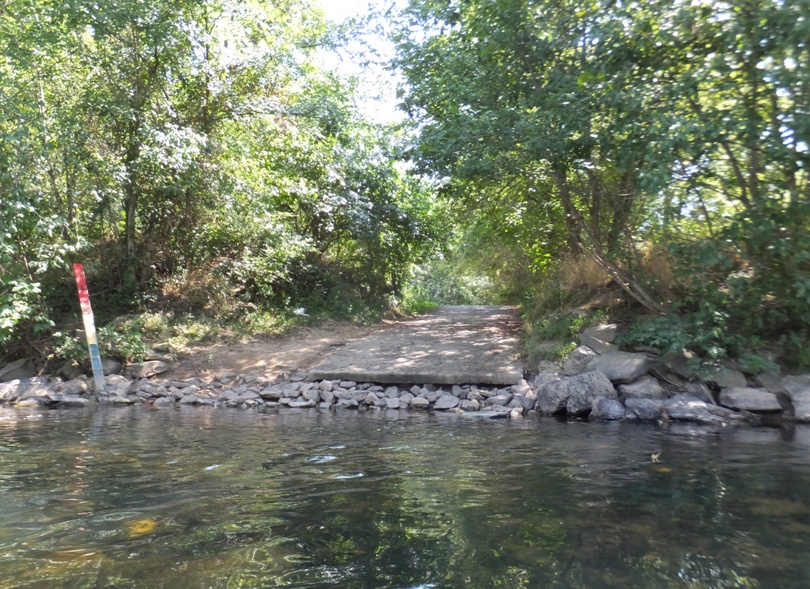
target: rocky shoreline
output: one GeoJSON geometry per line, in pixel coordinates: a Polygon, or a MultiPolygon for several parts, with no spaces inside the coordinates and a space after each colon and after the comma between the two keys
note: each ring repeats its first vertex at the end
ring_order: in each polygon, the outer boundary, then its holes
{"type": "Polygon", "coordinates": [[[685,421],[712,425],[757,424],[764,420],[810,422],[810,374],[779,377],[774,374],[746,375],[732,366],[723,366],[708,378],[696,379],[685,357],[659,357],[654,353],[619,351],[612,342],[617,326],[608,325],[589,329],[582,333],[579,346],[562,366],[543,361],[531,381],[523,380],[510,386],[446,385],[389,385],[331,380],[311,381],[303,374],[267,381],[255,373],[222,372],[204,381],[198,378],[179,381],[160,377],[171,369],[170,361],[152,360],[123,367],[114,361],[105,361],[106,391],[95,392],[93,380],[83,375],[69,379],[35,376],[31,365],[19,360],[0,369],[0,405],[27,408],[83,407],[95,404],[120,405],[141,404],[162,409],[187,405],[266,410],[304,409],[378,411],[399,410],[450,412],[473,418],[520,418],[527,415],[556,415],[610,421],[685,421]]]}

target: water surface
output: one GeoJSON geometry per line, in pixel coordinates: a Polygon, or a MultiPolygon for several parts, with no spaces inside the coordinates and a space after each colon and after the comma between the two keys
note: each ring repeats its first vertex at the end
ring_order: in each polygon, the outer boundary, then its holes
{"type": "Polygon", "coordinates": [[[158,411],[141,408],[103,408],[95,411],[0,412],[0,588],[263,588],[267,587],[410,588],[807,588],[810,579],[810,429],[721,429],[570,422],[548,419],[484,422],[443,415],[294,411],[277,414],[198,408],[158,411]],[[662,452],[658,463],[649,456],[662,452]]]}

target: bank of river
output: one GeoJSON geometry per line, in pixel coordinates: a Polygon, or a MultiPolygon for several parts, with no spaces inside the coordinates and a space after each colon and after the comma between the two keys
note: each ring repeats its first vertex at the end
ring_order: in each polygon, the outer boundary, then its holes
{"type": "Polygon", "coordinates": [[[267,413],[197,407],[160,411],[144,407],[99,407],[81,410],[0,412],[0,587],[186,587],[395,587],[719,588],[723,587],[800,588],[810,586],[810,429],[803,425],[778,428],[730,428],[671,423],[668,428],[628,423],[586,423],[545,418],[500,422],[461,419],[456,415],[399,411],[335,412],[290,409],[267,413]]]}

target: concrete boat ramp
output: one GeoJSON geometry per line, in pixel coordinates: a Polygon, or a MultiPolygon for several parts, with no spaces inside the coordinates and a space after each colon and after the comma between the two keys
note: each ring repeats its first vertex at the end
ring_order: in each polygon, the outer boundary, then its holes
{"type": "Polygon", "coordinates": [[[481,384],[504,385],[517,384],[524,376],[519,350],[519,334],[520,322],[514,307],[480,306],[449,306],[440,308],[436,312],[398,323],[393,327],[350,343],[329,355],[308,373],[311,380],[349,380],[359,382],[402,384],[481,384]]]}

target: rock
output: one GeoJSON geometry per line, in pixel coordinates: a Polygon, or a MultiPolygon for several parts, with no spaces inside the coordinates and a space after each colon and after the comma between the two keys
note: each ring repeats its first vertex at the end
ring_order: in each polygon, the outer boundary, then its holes
{"type": "Polygon", "coordinates": [[[281,392],[281,396],[285,398],[294,398],[298,397],[301,389],[301,383],[297,382],[288,382],[280,385],[281,392]]]}
{"type": "Polygon", "coordinates": [[[259,393],[262,398],[266,400],[277,401],[283,396],[282,385],[274,385],[263,390],[259,393]]]}
{"type": "Polygon", "coordinates": [[[426,409],[429,407],[430,403],[425,397],[415,396],[411,401],[409,406],[413,409],[426,409]]]}
{"type": "Polygon", "coordinates": [[[385,405],[387,409],[391,409],[393,410],[400,409],[402,404],[400,399],[396,398],[390,398],[386,397],[384,401],[385,401],[385,405]]]}
{"type": "Polygon", "coordinates": [[[333,388],[333,383],[330,381],[326,380],[319,382],[318,388],[322,391],[327,391],[331,392],[333,388]]]}
{"type": "Polygon", "coordinates": [[[744,420],[745,416],[735,414],[732,410],[707,403],[691,395],[685,394],[679,394],[666,401],[662,409],[662,414],[672,419],[683,421],[692,421],[704,424],[724,425],[732,421],[744,420]]]}
{"type": "Polygon", "coordinates": [[[332,405],[335,401],[335,394],[330,391],[323,391],[323,389],[320,393],[320,397],[325,404],[332,405]]]}
{"type": "Polygon", "coordinates": [[[559,371],[559,366],[553,362],[547,360],[543,360],[538,363],[538,368],[537,372],[540,374],[547,373],[551,373],[555,374],[559,371]]]}
{"type": "Polygon", "coordinates": [[[422,394],[422,390],[420,386],[414,385],[415,386],[411,387],[410,392],[415,397],[417,397],[422,394]]]}
{"type": "Polygon", "coordinates": [[[309,388],[303,392],[303,396],[305,400],[309,401],[316,402],[316,403],[321,400],[320,390],[316,388],[309,388]]]}
{"type": "Polygon", "coordinates": [[[688,382],[683,385],[683,391],[686,393],[698,398],[707,403],[716,404],[711,389],[704,382],[688,382]]]}
{"type": "Polygon", "coordinates": [[[32,358],[23,358],[10,363],[0,369],[0,382],[7,382],[35,377],[36,371],[32,358]]]}
{"type": "Polygon", "coordinates": [[[466,413],[462,414],[463,417],[473,419],[492,419],[505,418],[509,416],[510,412],[505,412],[491,411],[478,411],[466,413]]]}
{"type": "Polygon", "coordinates": [[[546,385],[538,390],[536,409],[543,413],[552,414],[565,410],[572,415],[579,415],[590,411],[593,400],[601,397],[616,398],[616,392],[613,386],[606,376],[600,372],[588,372],[546,385]]]}
{"type": "Polygon", "coordinates": [[[633,414],[639,419],[645,421],[655,421],[660,415],[665,402],[666,401],[646,398],[628,398],[625,402],[625,407],[628,412],[633,414]]]}
{"type": "Polygon", "coordinates": [[[170,397],[159,397],[153,402],[153,406],[159,408],[174,407],[175,403],[174,399],[170,397]]]}
{"type": "Polygon", "coordinates": [[[30,397],[18,400],[14,403],[15,407],[32,407],[36,408],[41,407],[47,404],[43,398],[39,397],[30,397]]]}
{"type": "Polygon", "coordinates": [[[663,366],[679,377],[686,380],[691,380],[695,378],[695,373],[690,362],[696,357],[693,353],[685,349],[678,352],[671,352],[666,354],[662,361],[663,366]]]}
{"type": "Polygon", "coordinates": [[[0,383],[0,402],[10,403],[22,397],[25,392],[31,386],[30,379],[26,379],[22,380],[18,379],[4,383],[0,383]]]}
{"type": "Polygon", "coordinates": [[[638,380],[628,384],[621,384],[617,387],[621,399],[635,398],[658,399],[664,400],[668,398],[668,394],[666,390],[657,379],[649,375],[645,375],[638,380]]]}
{"type": "Polygon", "coordinates": [[[486,411],[481,412],[495,413],[502,417],[508,417],[514,409],[502,406],[495,406],[487,407],[486,411]]]}
{"type": "Polygon", "coordinates": [[[523,416],[523,410],[519,408],[513,408],[509,413],[509,418],[514,419],[522,418],[523,416]]]}
{"type": "Polygon", "coordinates": [[[447,410],[452,409],[456,407],[460,404],[459,398],[450,394],[444,394],[439,397],[436,401],[434,407],[435,410],[447,410]]]}
{"type": "Polygon", "coordinates": [[[80,379],[75,379],[58,385],[57,390],[66,394],[74,396],[88,393],[88,387],[86,382],[80,379]]]}
{"type": "MultiPolygon", "coordinates": [[[[579,340],[581,345],[589,347],[598,354],[602,354],[615,351],[618,351],[618,347],[611,342],[609,342],[596,334],[599,328],[588,328],[580,335],[579,340]]],[[[610,334],[606,333],[603,335],[610,337],[610,334]]],[[[615,328],[612,336],[615,337],[615,328]]]]}
{"type": "Polygon", "coordinates": [[[781,378],[779,374],[774,373],[765,373],[757,375],[754,379],[755,383],[769,392],[776,394],[783,394],[786,392],[781,382],[781,378]]]}
{"type": "Polygon", "coordinates": [[[460,408],[465,411],[477,411],[480,409],[480,405],[478,401],[466,399],[461,401],[460,408]]]}
{"type": "Polygon", "coordinates": [[[520,395],[527,396],[531,394],[532,390],[530,386],[526,380],[521,380],[518,384],[511,387],[510,392],[514,395],[520,395]]]}
{"type": "Polygon", "coordinates": [[[794,417],[797,421],[804,422],[810,422],[810,374],[805,375],[789,376],[782,378],[780,383],[790,399],[794,410],[794,417]]]}
{"type": "Polygon", "coordinates": [[[260,394],[250,391],[244,391],[246,392],[239,393],[232,399],[238,402],[242,402],[250,400],[257,400],[261,399],[260,394]]]}
{"type": "Polygon", "coordinates": [[[179,405],[196,405],[200,403],[200,399],[196,395],[193,394],[189,395],[184,395],[179,401],[179,405]]]}
{"type": "Polygon", "coordinates": [[[342,399],[338,401],[336,405],[338,409],[356,409],[359,407],[359,403],[354,399],[350,398],[348,399],[342,399]]]}
{"type": "Polygon", "coordinates": [[[533,383],[536,389],[546,385],[560,380],[561,378],[559,374],[555,373],[541,373],[535,376],[533,383]]]}
{"type": "Polygon", "coordinates": [[[619,382],[628,383],[638,379],[647,373],[649,366],[649,358],[643,354],[624,352],[609,352],[592,360],[588,363],[587,370],[590,372],[596,371],[601,372],[606,375],[611,382],[619,382]]]}
{"type": "Polygon", "coordinates": [[[104,375],[107,376],[113,374],[119,374],[122,368],[122,363],[112,358],[102,358],[101,363],[104,375]]]}
{"type": "Polygon", "coordinates": [[[77,379],[83,373],[81,368],[79,364],[71,360],[67,360],[57,371],[57,375],[58,375],[69,381],[77,379]]]}
{"type": "Polygon", "coordinates": [[[607,343],[614,343],[618,328],[618,324],[604,324],[596,326],[590,327],[583,330],[582,335],[588,337],[592,337],[607,343]]]}
{"type": "Polygon", "coordinates": [[[137,364],[130,364],[125,367],[123,373],[126,375],[136,378],[151,378],[151,377],[168,371],[172,366],[166,362],[158,360],[152,360],[137,364]]]}
{"type": "Polygon", "coordinates": [[[488,405],[497,405],[504,406],[508,405],[512,398],[512,393],[501,393],[494,396],[488,398],[485,404],[488,405]]]}
{"type": "Polygon", "coordinates": [[[569,376],[577,375],[586,371],[590,362],[598,356],[592,349],[587,346],[578,346],[569,356],[564,363],[562,369],[563,374],[569,376]]]}
{"type": "Polygon", "coordinates": [[[428,391],[423,388],[423,396],[427,399],[429,403],[435,403],[441,395],[441,393],[437,391],[428,391]]]}
{"type": "Polygon", "coordinates": [[[345,381],[340,381],[339,385],[340,387],[348,390],[349,389],[356,387],[357,383],[353,381],[343,380],[345,381]]]}
{"type": "Polygon", "coordinates": [[[383,392],[384,396],[390,399],[397,398],[399,397],[399,391],[398,387],[394,386],[390,386],[385,388],[383,392]]]}
{"type": "Polygon", "coordinates": [[[722,389],[729,388],[746,388],[747,384],[745,376],[741,371],[721,366],[711,371],[705,380],[712,382],[722,389]]]}
{"type": "Polygon", "coordinates": [[[402,408],[407,408],[410,404],[414,397],[410,392],[406,392],[399,398],[401,405],[402,408]]]}
{"type": "Polygon", "coordinates": [[[376,402],[380,400],[379,398],[376,394],[372,393],[368,393],[364,398],[362,402],[363,402],[368,405],[374,405],[376,402]]]}
{"type": "Polygon", "coordinates": [[[89,399],[85,398],[75,395],[68,395],[64,395],[58,400],[57,405],[62,408],[77,408],[84,407],[92,403],[89,399]]]}
{"type": "Polygon", "coordinates": [[[134,400],[122,395],[118,394],[113,394],[102,398],[101,402],[109,404],[124,405],[130,405],[134,403],[134,400]]]}
{"type": "Polygon", "coordinates": [[[626,411],[625,407],[619,400],[605,397],[601,397],[593,400],[589,418],[594,419],[608,420],[613,421],[625,418],[626,411]]]}
{"type": "Polygon", "coordinates": [[[292,401],[287,405],[291,408],[308,408],[315,407],[317,402],[308,400],[302,399],[300,400],[292,401]]]}
{"type": "MultiPolygon", "coordinates": [[[[512,399],[511,403],[518,403],[521,408],[527,411],[533,409],[536,402],[535,398],[520,394],[515,394],[512,399]]],[[[534,395],[533,391],[531,395],[534,395]]]]}
{"type": "Polygon", "coordinates": [[[217,373],[214,377],[216,381],[221,382],[226,384],[232,382],[236,377],[236,373],[232,371],[224,371],[217,373]]]}
{"type": "Polygon", "coordinates": [[[778,412],[782,410],[781,406],[776,395],[763,389],[749,388],[730,388],[721,390],[719,397],[719,401],[720,405],[734,409],[738,409],[755,412],[778,412]]]}

